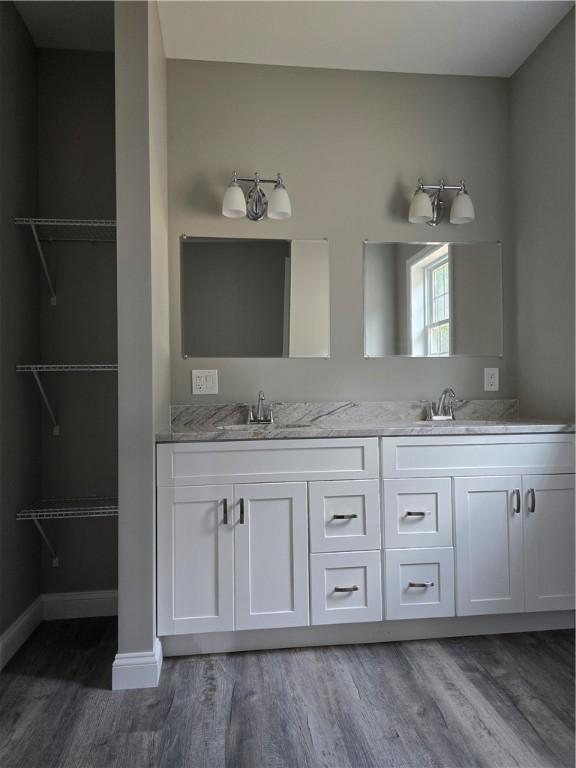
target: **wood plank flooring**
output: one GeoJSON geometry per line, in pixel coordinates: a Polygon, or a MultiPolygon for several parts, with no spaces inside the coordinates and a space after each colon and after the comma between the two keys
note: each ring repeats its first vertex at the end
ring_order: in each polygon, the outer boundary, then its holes
{"type": "Polygon", "coordinates": [[[166,659],[159,689],[112,693],[110,689],[110,669],[116,646],[116,626],[112,618],[43,623],[0,676],[0,767],[5,768],[464,768],[543,768],[574,765],[574,645],[572,632],[565,631],[383,644],[252,652],[166,659]]]}

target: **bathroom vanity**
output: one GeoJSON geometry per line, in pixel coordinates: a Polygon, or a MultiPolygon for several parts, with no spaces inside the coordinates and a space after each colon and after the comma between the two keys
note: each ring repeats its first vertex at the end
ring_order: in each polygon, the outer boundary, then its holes
{"type": "Polygon", "coordinates": [[[357,642],[414,636],[414,620],[419,620],[417,636],[473,632],[465,617],[501,615],[488,631],[548,626],[570,626],[574,604],[574,437],[569,426],[518,422],[456,421],[445,424],[397,424],[326,429],[306,424],[252,429],[239,425],[205,428],[161,437],[157,447],[158,525],[157,599],[158,629],[167,654],[336,642],[357,642]]]}

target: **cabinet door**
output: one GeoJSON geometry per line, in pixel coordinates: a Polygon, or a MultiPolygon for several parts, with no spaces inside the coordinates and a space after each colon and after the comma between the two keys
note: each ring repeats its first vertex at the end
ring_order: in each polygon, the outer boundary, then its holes
{"type": "Polygon", "coordinates": [[[233,583],[234,542],[232,512],[233,486],[199,486],[195,487],[158,488],[157,527],[157,592],[158,634],[163,635],[233,630],[234,626],[233,583]]]}
{"type": "Polygon", "coordinates": [[[472,615],[519,612],[524,610],[523,541],[521,477],[517,476],[456,478],[454,482],[454,499],[456,546],[456,573],[457,615],[472,615]]]}
{"type": "Polygon", "coordinates": [[[309,625],[308,584],[308,552],[307,487],[305,483],[279,483],[273,484],[238,485],[234,487],[236,629],[257,629],[309,625]]]}
{"type": "Polygon", "coordinates": [[[575,532],[574,475],[534,475],[523,477],[525,560],[526,606],[527,611],[566,610],[574,609],[574,538],[575,532]]]}

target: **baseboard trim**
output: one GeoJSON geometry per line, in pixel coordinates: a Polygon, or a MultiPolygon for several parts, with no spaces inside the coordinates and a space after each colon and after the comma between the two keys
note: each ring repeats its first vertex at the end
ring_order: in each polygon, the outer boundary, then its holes
{"type": "Polygon", "coordinates": [[[6,665],[42,621],[43,617],[43,607],[42,596],[38,596],[30,605],[5,631],[0,637],[0,670],[6,665]]]}
{"type": "Polygon", "coordinates": [[[44,620],[51,620],[111,616],[117,615],[117,609],[118,599],[116,590],[102,590],[98,591],[70,592],[64,593],[46,593],[42,594],[43,614],[44,620]]]}
{"type": "Polygon", "coordinates": [[[112,616],[117,615],[117,605],[118,599],[116,590],[91,591],[62,593],[45,593],[38,596],[30,605],[5,631],[0,637],[0,670],[5,666],[43,620],[67,619],[112,616]]]}
{"type": "Polygon", "coordinates": [[[131,653],[118,653],[112,667],[112,690],[121,690],[156,687],[159,681],[163,659],[161,642],[156,637],[153,650],[149,652],[131,653]]]}
{"type": "Polygon", "coordinates": [[[254,630],[161,637],[164,657],[228,652],[364,643],[377,643],[466,636],[542,631],[573,628],[575,616],[573,611],[565,611],[447,618],[388,621],[373,623],[332,625],[281,629],[254,630]]]}

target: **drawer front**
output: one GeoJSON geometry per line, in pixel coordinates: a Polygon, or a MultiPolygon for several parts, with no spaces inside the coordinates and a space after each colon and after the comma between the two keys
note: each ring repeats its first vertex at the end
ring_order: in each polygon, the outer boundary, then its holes
{"type": "Polygon", "coordinates": [[[380,526],[379,480],[367,480],[365,481],[340,481],[314,482],[309,484],[310,552],[335,552],[379,549],[381,545],[380,526]]]}
{"type": "Polygon", "coordinates": [[[385,550],[385,587],[386,619],[401,619],[445,617],[455,616],[454,573],[454,560],[452,547],[408,550],[385,550]]]}
{"type": "Polygon", "coordinates": [[[188,485],[323,480],[379,478],[378,438],[332,439],[269,440],[160,444],[157,449],[157,471],[158,485],[188,485]]]}
{"type": "Polygon", "coordinates": [[[486,475],[495,476],[518,474],[571,473],[574,466],[574,434],[544,435],[527,434],[523,435],[477,435],[446,437],[397,437],[381,438],[382,474],[383,478],[486,475]]]}
{"type": "Polygon", "coordinates": [[[433,547],[452,547],[452,495],[450,478],[412,478],[410,479],[385,480],[383,485],[384,509],[384,546],[391,549],[433,547]]]}
{"type": "Polygon", "coordinates": [[[312,625],[382,621],[381,556],[379,550],[371,552],[311,554],[310,559],[311,621],[312,625]]]}

